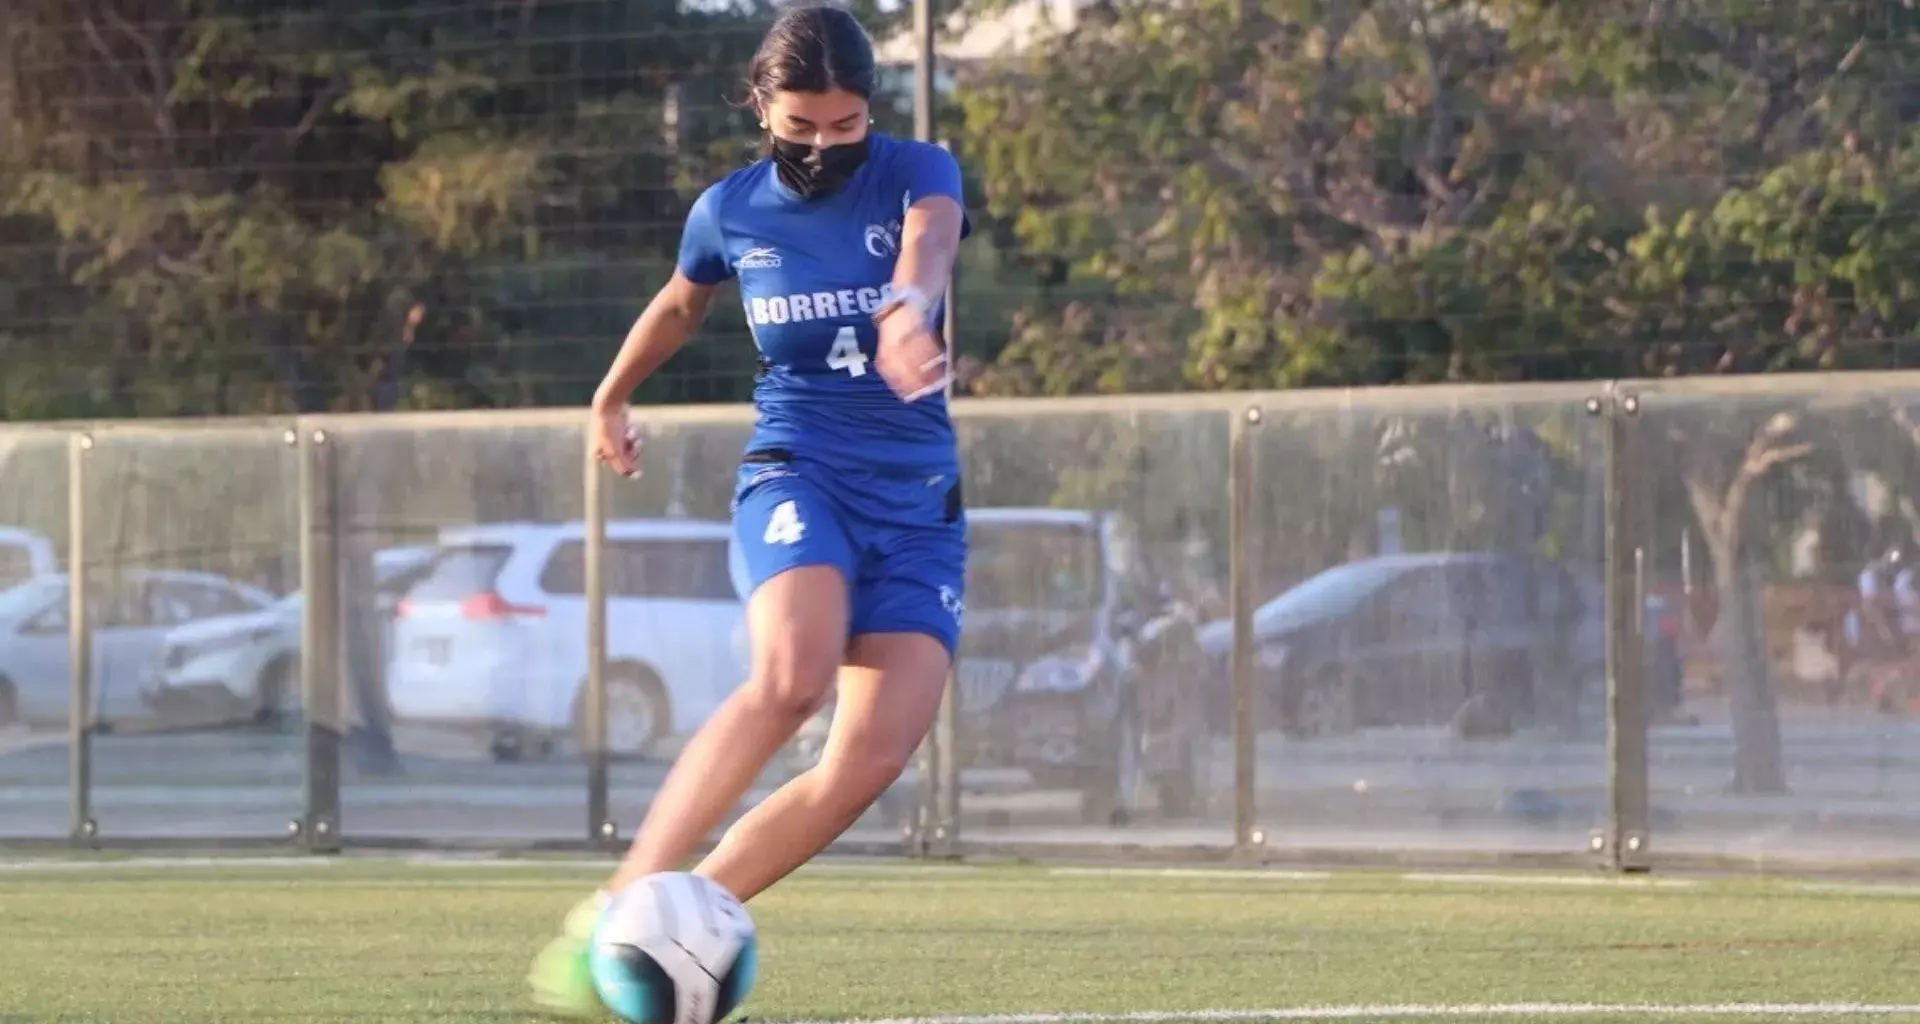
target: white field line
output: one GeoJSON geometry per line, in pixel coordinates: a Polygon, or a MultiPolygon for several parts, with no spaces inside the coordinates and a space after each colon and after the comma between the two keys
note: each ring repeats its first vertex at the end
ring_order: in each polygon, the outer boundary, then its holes
{"type": "MultiPolygon", "coordinates": [[[[177,856],[159,855],[96,859],[75,859],[28,856],[0,861],[0,874],[23,873],[109,872],[148,869],[319,869],[360,864],[397,864],[424,868],[550,871],[558,874],[608,870],[614,858],[548,857],[495,857],[454,853],[406,853],[402,854],[357,854],[345,857],[287,856],[177,856]]],[[[1408,872],[1393,876],[1409,884],[1504,885],[1554,887],[1614,887],[1630,889],[1691,889],[1706,883],[1693,879],[1507,872],[1408,872]]],[[[1341,877],[1343,872],[1226,867],[1059,866],[1042,869],[1052,877],[1245,880],[1255,882],[1327,882],[1341,877]]],[[[881,860],[828,858],[805,864],[797,874],[884,877],[953,877],[986,872],[980,865],[896,862],[881,860]]],[[[1814,893],[1920,898],[1920,885],[1805,881],[1791,884],[1792,889],[1814,893]]]]}
{"type": "Polygon", "coordinates": [[[1608,875],[1536,875],[1512,873],[1443,873],[1415,872],[1401,876],[1403,881],[1414,883],[1533,885],[1589,887],[1660,888],[1674,889],[1695,887],[1701,883],[1690,879],[1620,877],[1608,875]]]}
{"type": "Polygon", "coordinates": [[[853,1021],[795,1021],[782,1024],[1173,1024],[1177,1022],[1218,1023],[1311,1020],[1374,1020],[1415,1018],[1648,1016],[1662,1018],[1713,1016],[1782,1017],[1920,1017],[1920,1004],[1815,1003],[1621,1004],[1579,1003],[1514,1003],[1510,1004],[1406,1004],[1346,1005],[1240,1010],[1157,1011],[1124,1013],[1044,1013],[965,1015],[864,1019],[853,1021]]]}
{"type": "Polygon", "coordinates": [[[1798,884],[1797,888],[1802,891],[1818,893],[1885,896],[1894,897],[1920,897],[1920,885],[1856,883],[1816,883],[1811,882],[1798,884]]]}
{"type": "Polygon", "coordinates": [[[343,862],[324,858],[292,856],[282,857],[140,857],[92,860],[38,859],[0,860],[0,871],[15,872],[111,871],[132,869],[231,868],[255,867],[277,868],[331,867],[343,862]]]}
{"type": "Polygon", "coordinates": [[[1271,870],[1264,869],[1202,868],[1057,867],[1046,869],[1049,875],[1064,877],[1109,877],[1206,878],[1261,881],[1325,881],[1334,878],[1333,873],[1321,871],[1271,870]]]}
{"type": "MultiPolygon", "coordinates": [[[[344,857],[323,857],[292,854],[278,857],[220,856],[145,856],[93,859],[76,859],[25,856],[18,859],[0,860],[0,872],[55,872],[116,871],[133,869],[322,868],[362,865],[388,865],[455,870],[608,871],[615,863],[615,858],[496,858],[450,854],[353,855],[344,857]]],[[[978,872],[977,866],[849,861],[817,861],[803,866],[798,873],[823,875],[922,876],[948,876],[978,872]]]]}

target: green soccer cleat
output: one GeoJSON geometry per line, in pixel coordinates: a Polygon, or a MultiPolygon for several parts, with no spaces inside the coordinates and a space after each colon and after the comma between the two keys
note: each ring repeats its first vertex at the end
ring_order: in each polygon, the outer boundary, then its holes
{"type": "Polygon", "coordinates": [[[582,1018],[600,1015],[601,1005],[592,981],[588,960],[589,945],[594,927],[609,898],[603,891],[572,908],[564,921],[561,935],[548,943],[534,959],[527,978],[534,1003],[547,1012],[560,1016],[582,1018]]]}

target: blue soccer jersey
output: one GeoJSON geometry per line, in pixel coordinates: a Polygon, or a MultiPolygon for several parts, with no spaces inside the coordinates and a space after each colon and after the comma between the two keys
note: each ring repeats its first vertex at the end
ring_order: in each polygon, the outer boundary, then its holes
{"type": "Polygon", "coordinates": [[[815,200],[802,199],[780,182],[771,161],[763,159],[707,188],[689,212],[677,262],[682,274],[697,284],[713,285],[737,276],[744,310],[761,358],[762,373],[754,394],[759,420],[751,448],[783,448],[820,462],[882,469],[939,470],[954,467],[954,437],[944,396],[937,394],[906,404],[893,394],[873,365],[878,330],[871,317],[890,293],[906,209],[921,197],[946,196],[963,203],[961,175],[952,155],[937,146],[872,133],[868,157],[840,191],[815,200]]]}
{"type": "Polygon", "coordinates": [[[939,147],[873,134],[866,161],[837,193],[805,201],[783,185],[767,159],[735,173],[703,192],[689,215],[678,264],[694,283],[712,285],[736,276],[763,367],[754,398],[760,417],[735,481],[732,569],[743,599],[775,575],[804,566],[832,565],[849,585],[849,634],[920,633],[955,651],[963,613],[967,539],[955,440],[944,396],[937,394],[906,404],[894,394],[873,366],[878,331],[871,318],[889,293],[907,208],[920,197],[943,195],[962,202],[960,171],[951,156],[939,147]]]}

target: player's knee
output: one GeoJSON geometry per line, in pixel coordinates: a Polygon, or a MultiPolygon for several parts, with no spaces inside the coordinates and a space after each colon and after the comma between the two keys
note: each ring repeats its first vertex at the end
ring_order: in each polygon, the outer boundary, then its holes
{"type": "Polygon", "coordinates": [[[863,805],[877,796],[901,776],[915,749],[909,744],[855,743],[835,750],[821,762],[832,789],[852,801],[863,805]]]}
{"type": "Polygon", "coordinates": [[[840,653],[834,645],[813,638],[790,636],[774,641],[756,655],[754,674],[749,684],[756,700],[770,710],[799,721],[809,718],[824,705],[839,667],[840,653]]]}

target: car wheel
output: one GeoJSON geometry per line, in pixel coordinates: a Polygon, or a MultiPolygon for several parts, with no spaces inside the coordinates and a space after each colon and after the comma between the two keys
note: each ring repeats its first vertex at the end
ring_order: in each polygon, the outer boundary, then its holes
{"type": "MultiPolygon", "coordinates": [[[[606,684],[606,751],[611,758],[638,758],[648,756],[669,731],[670,708],[664,685],[656,674],[648,669],[630,666],[609,668],[606,684]]],[[[581,750],[591,749],[585,732],[584,687],[575,715],[575,738],[581,750]]]]}

